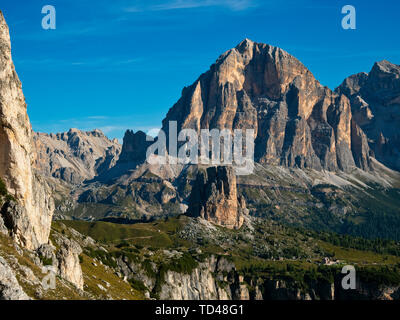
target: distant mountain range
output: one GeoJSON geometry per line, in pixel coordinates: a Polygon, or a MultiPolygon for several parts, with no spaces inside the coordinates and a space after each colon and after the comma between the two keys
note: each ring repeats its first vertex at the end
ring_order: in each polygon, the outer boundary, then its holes
{"type": "MultiPolygon", "coordinates": [[[[169,111],[163,122],[162,129],[168,134],[168,121],[177,121],[178,129],[189,128],[199,131],[203,129],[255,129],[255,160],[260,163],[287,167],[334,171],[348,171],[356,167],[369,171],[375,170],[370,158],[374,158],[389,168],[398,170],[399,136],[396,129],[399,122],[400,88],[400,67],[387,61],[376,62],[369,74],[362,73],[348,77],[334,92],[321,85],[301,62],[281,49],[264,44],[256,43],[246,39],[236,47],[221,55],[214,65],[192,85],[184,89],[181,98],[169,111]]],[[[79,142],[85,140],[84,136],[96,135],[73,130],[68,133],[53,135],[38,134],[35,139],[45,146],[53,145],[55,150],[66,148],[52,142],[65,140],[72,154],[64,156],[68,159],[83,157],[82,152],[103,154],[83,161],[94,162],[105,154],[111,145],[118,149],[117,142],[110,142],[97,130],[99,136],[95,143],[79,142]],[[68,136],[74,133],[76,137],[73,144],[68,136]]],[[[124,141],[120,163],[131,163],[133,167],[144,162],[146,149],[149,144],[144,133],[127,131],[124,141]]],[[[58,173],[63,168],[68,171],[83,171],[72,166],[58,164],[59,168],[50,169],[51,175],[70,181],[71,177],[58,173]]],[[[99,171],[93,171],[89,173],[77,172],[77,177],[90,178],[105,172],[103,168],[99,171]]],[[[109,170],[118,160],[118,151],[109,151],[108,157],[115,159],[107,166],[109,170]]],[[[86,167],[93,167],[100,164],[87,164],[86,167]]],[[[51,156],[53,150],[47,150],[51,156]]]]}

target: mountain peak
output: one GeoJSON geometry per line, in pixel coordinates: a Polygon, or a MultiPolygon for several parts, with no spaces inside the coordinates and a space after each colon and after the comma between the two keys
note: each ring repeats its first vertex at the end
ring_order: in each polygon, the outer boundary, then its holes
{"type": "Polygon", "coordinates": [[[294,167],[334,170],[348,170],[355,166],[366,168],[363,164],[368,163],[365,141],[361,139],[359,144],[364,152],[356,155],[352,154],[359,137],[351,133],[351,112],[348,100],[337,95],[327,88],[321,86],[310,71],[296,58],[280,48],[261,43],[256,43],[246,38],[236,47],[222,54],[214,65],[189,87],[185,88],[181,98],[168,113],[163,122],[163,131],[168,133],[168,121],[177,121],[178,129],[187,128],[194,129],[198,132],[202,129],[253,129],[255,141],[255,160],[264,163],[294,167]]]}
{"type": "Polygon", "coordinates": [[[10,40],[9,29],[4,17],[1,11],[0,12],[0,46],[4,48],[2,49],[6,51],[4,52],[11,57],[10,46],[10,40]]]}
{"type": "Polygon", "coordinates": [[[383,60],[376,62],[373,67],[371,72],[376,71],[386,73],[396,73],[400,74],[400,65],[398,65],[394,64],[387,60],[383,60]]]}
{"type": "Polygon", "coordinates": [[[254,41],[248,38],[246,38],[240,43],[256,43],[254,41]]]}
{"type": "Polygon", "coordinates": [[[252,46],[252,45],[256,44],[255,42],[247,38],[246,38],[240,42],[236,47],[237,49],[239,48],[252,46]]]}

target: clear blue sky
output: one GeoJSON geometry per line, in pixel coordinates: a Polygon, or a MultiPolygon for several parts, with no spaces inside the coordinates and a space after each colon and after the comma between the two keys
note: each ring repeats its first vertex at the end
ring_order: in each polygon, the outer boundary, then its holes
{"type": "Polygon", "coordinates": [[[190,84],[215,61],[220,54],[235,46],[246,37],[258,42],[263,42],[281,47],[301,60],[324,85],[334,88],[348,75],[362,71],[368,72],[375,61],[386,59],[400,65],[400,0],[367,1],[363,0],[265,0],[168,0],[164,1],[56,0],[1,0],[0,6],[11,29],[14,62],[21,80],[28,105],[28,111],[35,131],[58,132],[74,127],[87,130],[97,128],[104,130],[110,137],[122,138],[125,129],[145,129],[159,127],[162,119],[168,110],[179,98],[183,87],[190,84]],[[357,13],[357,30],[343,30],[341,26],[341,8],[348,3],[356,7],[357,13]],[[57,30],[43,30],[41,26],[41,8],[47,4],[54,5],[57,11],[57,30]]]}

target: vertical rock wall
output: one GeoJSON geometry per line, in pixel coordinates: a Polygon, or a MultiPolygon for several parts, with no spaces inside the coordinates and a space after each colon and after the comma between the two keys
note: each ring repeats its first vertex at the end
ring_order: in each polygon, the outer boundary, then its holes
{"type": "Polygon", "coordinates": [[[35,153],[33,147],[32,132],[21,84],[14,67],[11,55],[11,45],[8,27],[3,16],[0,11],[0,178],[4,181],[9,192],[17,201],[18,205],[3,207],[2,214],[7,226],[15,240],[20,244],[29,249],[35,249],[41,244],[48,241],[53,210],[53,203],[47,190],[45,182],[36,177],[32,169],[35,153]]]}

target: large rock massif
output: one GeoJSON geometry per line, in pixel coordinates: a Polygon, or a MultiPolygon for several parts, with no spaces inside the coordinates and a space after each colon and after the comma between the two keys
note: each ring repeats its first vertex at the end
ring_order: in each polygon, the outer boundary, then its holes
{"type": "Polygon", "coordinates": [[[5,224],[17,242],[27,248],[33,249],[48,241],[53,210],[53,203],[46,189],[46,183],[36,176],[33,170],[32,165],[35,159],[31,126],[27,113],[25,99],[22,91],[22,87],[13,64],[11,54],[11,47],[8,27],[1,12],[0,15],[0,178],[4,181],[9,193],[17,200],[17,204],[3,203],[2,213],[5,224]]]}
{"type": "Polygon", "coordinates": [[[373,152],[376,159],[388,167],[398,171],[400,170],[400,135],[398,130],[400,122],[400,66],[384,60],[374,64],[372,69],[369,74],[365,73],[358,73],[347,78],[335,91],[345,95],[350,99],[354,122],[364,131],[368,139],[370,148],[373,152]]]}
{"type": "Polygon", "coordinates": [[[350,103],[346,96],[334,93],[328,88],[321,85],[301,62],[283,50],[266,44],[256,43],[246,39],[237,46],[220,56],[216,63],[193,84],[183,90],[181,99],[171,108],[163,122],[163,130],[168,133],[169,121],[177,121],[178,131],[183,128],[191,128],[200,132],[201,129],[255,129],[255,160],[262,163],[292,167],[347,171],[356,166],[366,170],[370,169],[369,152],[367,140],[357,124],[353,122],[350,103]]]}
{"type": "Polygon", "coordinates": [[[194,217],[201,217],[216,224],[232,229],[237,229],[242,226],[244,219],[243,215],[246,213],[245,199],[237,193],[237,187],[236,176],[233,168],[226,166],[220,166],[218,167],[210,167],[205,171],[199,171],[191,193],[189,206],[187,214],[194,217]]]}

